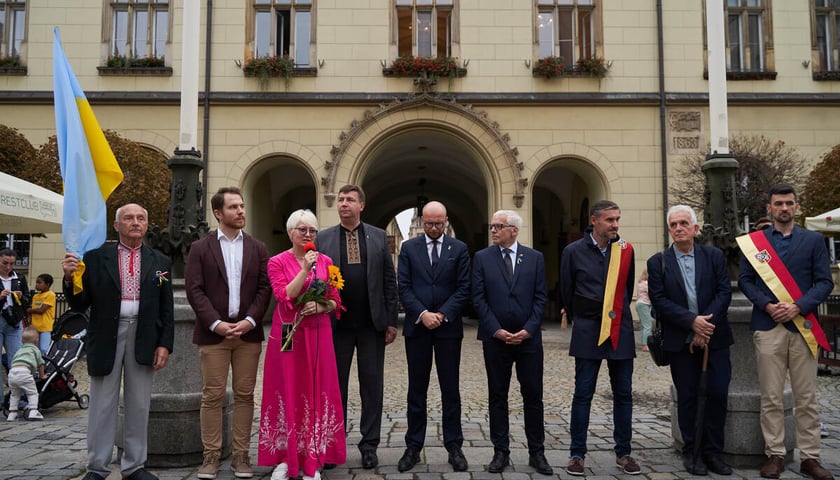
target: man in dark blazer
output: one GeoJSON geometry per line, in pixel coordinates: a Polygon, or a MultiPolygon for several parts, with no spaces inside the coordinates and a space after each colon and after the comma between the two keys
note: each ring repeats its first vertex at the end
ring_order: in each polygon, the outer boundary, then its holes
{"type": "Polygon", "coordinates": [[[340,302],[346,309],[340,320],[334,322],[333,336],[339,380],[346,422],[349,375],[354,353],[356,353],[362,411],[360,421],[361,438],[358,445],[362,458],[362,468],[371,469],[378,465],[377,449],[379,444],[383,404],[385,347],[396,339],[397,304],[398,300],[396,278],[391,253],[384,230],[361,222],[360,217],[365,205],[364,193],[360,186],[346,185],[340,189],[337,202],[340,224],[319,232],[316,242],[319,251],[327,255],[340,267],[345,283],[340,302]]]}
{"type": "Polygon", "coordinates": [[[233,408],[232,423],[233,458],[230,464],[237,478],[250,478],[253,474],[248,453],[254,409],[254,391],[264,335],[263,318],[271,296],[271,288],[267,274],[268,253],[264,244],[242,231],[245,225],[245,204],[240,190],[235,187],[222,187],[211,199],[211,207],[219,225],[218,230],[193,243],[186,262],[185,281],[187,298],[196,315],[193,341],[199,349],[203,387],[200,417],[204,460],[196,475],[201,479],[215,479],[219,467],[222,445],[223,412],[222,407],[226,391],[228,372],[232,371],[233,408]]]}
{"type": "Polygon", "coordinates": [[[561,260],[560,284],[563,303],[573,326],[569,354],[575,358],[575,386],[571,410],[570,429],[571,438],[570,455],[566,470],[570,475],[583,476],[585,472],[586,443],[591,405],[601,364],[607,361],[613,398],[613,415],[616,464],[625,474],[641,474],[640,466],[631,455],[632,426],[632,378],[635,349],[633,322],[629,305],[634,289],[634,254],[631,245],[620,238],[618,234],[621,211],[617,204],[608,200],[601,200],[592,205],[589,225],[585,228],[584,237],[565,247],[561,260]],[[609,327],[609,338],[603,340],[604,310],[613,323],[609,327]],[[616,267],[615,284],[607,286],[611,264],[616,267]],[[606,299],[608,290],[613,293],[612,299],[606,299]],[[627,278],[620,282],[622,274],[627,278]]]}
{"type": "Polygon", "coordinates": [[[398,471],[403,472],[411,469],[419,460],[419,455],[425,440],[427,420],[427,396],[433,356],[441,391],[443,437],[445,446],[449,454],[449,462],[457,472],[467,470],[468,464],[462,450],[461,405],[459,386],[460,354],[463,336],[462,309],[468,300],[470,291],[470,266],[467,248],[464,243],[444,234],[448,224],[448,219],[445,206],[441,202],[431,201],[423,207],[421,219],[425,234],[406,241],[402,244],[398,264],[398,282],[401,302],[405,311],[404,333],[408,374],[406,451],[398,464],[398,471]]]}
{"type": "Polygon", "coordinates": [[[174,344],[174,311],[169,258],[141,243],[149,225],[147,211],[138,204],[127,204],[117,209],[114,227],[119,235],[119,244],[104,245],[84,255],[85,270],[82,276],[83,291],[75,293],[71,278],[79,265],[77,255],[67,252],[62,262],[64,274],[63,289],[71,308],[81,311],[91,308],[86,338],[87,366],[90,377],[90,412],[87,431],[88,465],[84,480],[104,480],[108,475],[117,428],[121,381],[124,382],[124,442],[120,468],[123,477],[132,480],[157,480],[144,467],[147,455],[147,435],[153,373],[166,365],[174,344]]]}
{"type": "Polygon", "coordinates": [[[649,295],[664,332],[664,349],[669,352],[671,375],[677,391],[678,405],[678,421],[683,442],[684,466],[691,475],[706,475],[709,471],[721,475],[730,475],[733,471],[721,458],[724,442],[724,430],[727,412],[728,389],[731,378],[730,347],[734,342],[727,315],[731,297],[731,286],[725,258],[720,249],[694,243],[695,237],[699,231],[696,214],[692,208],[684,205],[670,207],[667,214],[667,227],[673,242],[672,247],[649,258],[647,262],[649,295]],[[707,378],[707,401],[699,449],[695,439],[698,388],[702,367],[704,349],[708,349],[707,378]],[[693,456],[695,449],[701,453],[699,458],[693,456]]]}
{"type": "MultiPolygon", "coordinates": [[[[783,395],[786,376],[790,378],[794,399],[797,445],[801,459],[800,472],[817,480],[830,480],[834,476],[820,464],[820,424],[816,395],[816,376],[818,360],[806,343],[805,338],[795,325],[796,320],[801,321],[805,330],[811,330],[818,318],[810,317],[831,292],[834,284],[831,276],[829,259],[822,235],[795,226],[794,219],[799,206],[795,190],[789,185],[776,185],[769,190],[766,209],[773,222],[773,226],[755,234],[769,245],[762,258],[769,265],[771,261],[768,257],[779,258],[801,294],[798,298],[791,293],[786,300],[772,291],[751,262],[742,254],[738,285],[753,305],[751,327],[755,344],[761,399],[761,427],[768,459],[760,471],[761,477],[778,478],[785,468],[784,459],[786,455],[783,395]]],[[[779,284],[786,283],[776,276],[779,284]]]]}
{"type": "Polygon", "coordinates": [[[488,467],[489,473],[501,473],[510,462],[508,394],[514,363],[523,399],[525,429],[529,453],[529,464],[542,474],[550,476],[553,472],[544,455],[543,363],[544,356],[541,335],[542,316],[547,298],[544,259],[542,253],[519,244],[517,238],[523,219],[515,211],[501,210],[493,214],[490,227],[493,245],[476,253],[474,259],[472,286],[473,303],[479,318],[478,337],[483,343],[483,351],[488,383],[488,400],[491,440],[494,447],[494,455],[488,467]]]}

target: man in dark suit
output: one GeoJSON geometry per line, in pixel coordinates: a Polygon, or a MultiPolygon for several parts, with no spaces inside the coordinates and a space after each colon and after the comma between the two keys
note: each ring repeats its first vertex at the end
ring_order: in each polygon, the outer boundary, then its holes
{"type": "Polygon", "coordinates": [[[727,412],[728,387],[731,379],[730,347],[735,341],[726,315],[731,299],[731,286],[725,258],[720,249],[694,243],[695,237],[699,231],[696,214],[692,208],[684,205],[670,207],[667,214],[667,227],[673,242],[672,247],[649,258],[647,262],[649,296],[664,330],[664,349],[669,352],[671,375],[677,391],[678,405],[678,421],[683,441],[684,466],[691,475],[706,475],[709,471],[721,475],[730,475],[733,471],[720,457],[724,444],[724,430],[727,412]],[[698,388],[705,348],[708,348],[707,379],[707,397],[702,435],[698,449],[695,438],[698,388]],[[692,456],[696,448],[702,455],[698,458],[692,456]]]}
{"type": "Polygon", "coordinates": [[[740,288],[753,304],[751,327],[755,344],[761,400],[761,427],[768,459],[759,472],[763,478],[778,478],[784,470],[785,446],[783,392],[788,375],[793,392],[797,444],[801,459],[800,472],[817,480],[830,480],[834,476],[820,464],[820,424],[816,395],[816,381],[818,346],[829,347],[816,316],[817,308],[833,290],[829,259],[822,235],[794,226],[794,218],[799,206],[795,190],[789,185],[776,185],[769,190],[766,210],[773,221],[772,227],[737,238],[743,253],[738,282],[740,288]]]}
{"type": "Polygon", "coordinates": [[[632,378],[635,349],[633,322],[629,305],[634,289],[634,254],[631,244],[619,238],[618,234],[621,211],[617,204],[608,200],[601,200],[592,205],[589,224],[585,230],[584,237],[565,247],[562,254],[560,278],[562,299],[573,326],[569,354],[575,358],[575,387],[571,409],[570,430],[571,437],[570,458],[566,468],[567,473],[577,476],[584,475],[587,437],[591,404],[602,362],[606,359],[613,396],[613,415],[616,464],[625,474],[640,474],[640,467],[631,455],[632,423],[632,378]]]}
{"type": "Polygon", "coordinates": [[[346,421],[349,376],[354,353],[356,353],[362,411],[360,422],[361,438],[358,445],[362,458],[362,465],[366,470],[378,466],[377,448],[379,444],[383,404],[385,347],[396,339],[397,305],[398,301],[396,279],[391,253],[384,230],[362,222],[360,217],[365,205],[364,193],[360,186],[346,185],[340,189],[337,204],[341,224],[319,232],[316,242],[319,251],[327,255],[339,266],[345,281],[345,286],[341,293],[341,303],[346,309],[339,321],[334,322],[333,335],[340,388],[346,421]]]}
{"type": "Polygon", "coordinates": [[[197,344],[199,349],[203,387],[200,415],[204,460],[197,473],[199,479],[215,479],[219,467],[222,445],[222,406],[226,391],[228,372],[232,370],[232,384],[234,403],[232,421],[233,458],[230,464],[237,478],[251,478],[253,473],[248,456],[254,408],[254,391],[264,335],[262,321],[271,296],[271,288],[267,274],[268,253],[264,244],[241,231],[245,225],[245,206],[240,189],[233,187],[223,187],[210,199],[213,213],[219,223],[218,230],[193,243],[186,263],[185,280],[187,298],[196,315],[193,343],[197,344]]]}
{"type": "Polygon", "coordinates": [[[460,355],[463,332],[461,312],[469,297],[470,287],[470,268],[467,248],[464,243],[444,234],[448,224],[445,205],[432,200],[423,207],[421,219],[425,234],[402,243],[398,266],[398,281],[400,296],[405,312],[404,334],[408,375],[406,451],[398,463],[398,471],[403,472],[411,469],[419,460],[419,455],[425,440],[427,420],[427,396],[433,356],[441,391],[444,445],[449,453],[449,462],[457,472],[467,470],[468,464],[462,450],[461,406],[459,386],[460,355]]]}
{"type": "Polygon", "coordinates": [[[542,474],[550,476],[553,472],[544,455],[543,362],[544,357],[541,335],[541,323],[547,296],[544,260],[542,253],[519,244],[517,238],[523,219],[515,211],[501,210],[493,214],[490,227],[493,245],[475,254],[472,281],[473,303],[479,318],[478,337],[483,343],[483,351],[488,383],[488,400],[491,440],[494,447],[494,455],[488,467],[489,473],[501,473],[510,462],[508,394],[514,363],[523,399],[525,429],[529,453],[529,464],[542,474]]]}
{"type": "Polygon", "coordinates": [[[90,412],[87,433],[88,463],[84,480],[103,480],[108,476],[117,427],[121,382],[124,383],[124,442],[120,468],[123,477],[133,480],[157,480],[144,467],[147,455],[147,435],[153,373],[166,365],[174,344],[174,311],[169,258],[141,243],[149,225],[147,211],[138,204],[127,204],[117,209],[114,227],[119,235],[119,243],[102,246],[83,255],[85,268],[82,278],[83,290],[76,294],[72,281],[73,274],[78,268],[78,256],[68,252],[61,263],[64,273],[63,289],[71,308],[81,311],[91,308],[86,343],[88,372],[90,376],[90,412]]]}

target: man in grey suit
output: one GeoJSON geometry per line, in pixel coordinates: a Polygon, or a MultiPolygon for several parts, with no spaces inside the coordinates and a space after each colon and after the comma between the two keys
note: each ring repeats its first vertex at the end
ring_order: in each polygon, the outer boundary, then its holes
{"type": "Polygon", "coordinates": [[[397,301],[396,277],[390,250],[384,230],[362,222],[359,218],[365,206],[365,195],[360,186],[346,185],[339,190],[338,205],[340,224],[320,232],[316,241],[319,251],[329,256],[339,266],[345,281],[345,286],[341,293],[341,304],[347,308],[340,321],[334,322],[333,336],[341,395],[346,419],[349,375],[354,353],[356,351],[362,410],[360,422],[361,438],[358,445],[362,458],[362,468],[371,469],[379,465],[376,450],[379,444],[383,404],[385,347],[396,339],[397,301]]]}

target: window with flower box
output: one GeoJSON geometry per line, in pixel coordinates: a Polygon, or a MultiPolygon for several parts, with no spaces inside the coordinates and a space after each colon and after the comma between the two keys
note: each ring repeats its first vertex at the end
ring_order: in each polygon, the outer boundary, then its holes
{"type": "MultiPolygon", "coordinates": [[[[774,62],[771,9],[771,0],[726,0],[724,7],[725,37],[726,46],[727,80],[733,80],[775,79],[776,75],[774,62]]],[[[704,47],[707,41],[705,18],[704,12],[704,47]]],[[[709,76],[705,71],[704,76],[709,76]]]]}
{"type": "Polygon", "coordinates": [[[395,40],[397,57],[435,57],[442,58],[458,56],[457,49],[457,24],[455,20],[456,10],[455,0],[394,0],[394,23],[396,30],[395,40]]]}
{"type": "Polygon", "coordinates": [[[538,0],[536,4],[535,37],[538,50],[538,59],[545,59],[555,57],[561,59],[566,70],[574,71],[581,59],[597,58],[601,56],[598,51],[602,43],[602,31],[599,7],[600,0],[538,0]]]}
{"type": "Polygon", "coordinates": [[[7,75],[26,74],[26,69],[23,64],[22,51],[25,42],[26,20],[26,0],[0,0],[0,72],[7,75]]]}
{"type": "Polygon", "coordinates": [[[103,24],[108,32],[109,43],[107,68],[121,63],[127,68],[136,67],[145,68],[164,67],[167,47],[170,41],[170,0],[109,0],[108,5],[110,14],[103,24]],[[142,65],[132,65],[137,62],[142,65]]]}
{"type": "Polygon", "coordinates": [[[813,0],[812,35],[812,47],[813,79],[818,80],[840,80],[840,30],[840,0],[813,0]]]}
{"type": "Polygon", "coordinates": [[[251,0],[247,29],[248,50],[253,58],[283,57],[292,59],[296,69],[314,66],[314,44],[315,40],[314,17],[314,0],[251,0]]]}

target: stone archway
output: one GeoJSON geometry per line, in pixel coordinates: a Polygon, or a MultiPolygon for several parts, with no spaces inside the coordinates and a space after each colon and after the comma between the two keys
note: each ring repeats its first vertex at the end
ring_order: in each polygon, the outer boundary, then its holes
{"type": "Polygon", "coordinates": [[[306,164],[299,159],[283,153],[278,153],[256,160],[244,174],[242,185],[243,195],[248,206],[246,230],[252,235],[265,243],[271,256],[291,246],[286,229],[286,220],[293,211],[302,208],[309,209],[316,213],[317,197],[313,174],[306,164]]]}
{"type": "MultiPolygon", "coordinates": [[[[533,203],[532,218],[534,227],[533,240],[533,247],[543,252],[546,263],[547,286],[555,294],[548,297],[552,300],[557,299],[556,290],[558,284],[562,251],[567,244],[580,238],[588,222],[588,206],[600,199],[608,198],[608,184],[600,168],[590,160],[576,156],[568,155],[547,161],[535,175],[532,192],[533,203]]],[[[559,310],[551,305],[547,310],[550,319],[554,319],[559,310]]]]}
{"type": "Polygon", "coordinates": [[[379,105],[377,110],[364,112],[362,119],[353,121],[349,130],[340,134],[340,144],[331,150],[332,160],[325,164],[327,175],[321,178],[323,198],[327,206],[332,206],[338,189],[345,183],[361,184],[367,193],[367,206],[362,218],[383,228],[397,212],[417,205],[421,198],[440,200],[448,206],[450,220],[459,237],[474,249],[485,246],[488,238],[485,227],[490,214],[496,208],[518,208],[522,206],[528,181],[523,174],[523,164],[517,160],[518,150],[509,145],[509,136],[500,132],[498,123],[489,120],[485,112],[475,111],[471,105],[459,104],[451,97],[425,93],[379,105]]]}

